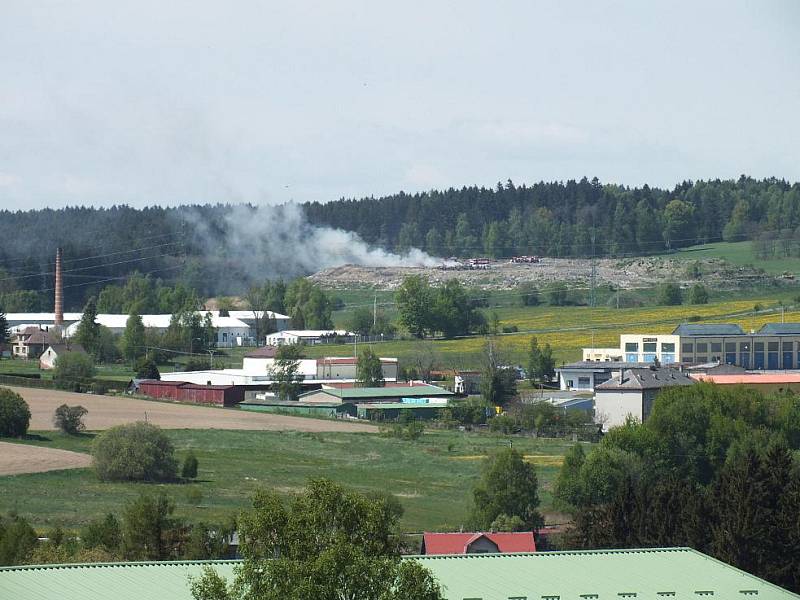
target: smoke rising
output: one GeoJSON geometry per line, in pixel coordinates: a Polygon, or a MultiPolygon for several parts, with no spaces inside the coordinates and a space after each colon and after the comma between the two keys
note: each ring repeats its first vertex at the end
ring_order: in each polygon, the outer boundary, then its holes
{"type": "Polygon", "coordinates": [[[248,205],[221,206],[213,219],[197,210],[181,215],[193,226],[195,243],[206,249],[206,258],[232,264],[250,280],[311,274],[327,268],[349,264],[378,267],[407,266],[435,266],[443,262],[416,248],[402,254],[393,253],[368,244],[355,233],[333,228],[314,226],[308,222],[301,208],[296,203],[277,206],[255,207],[248,205]]]}

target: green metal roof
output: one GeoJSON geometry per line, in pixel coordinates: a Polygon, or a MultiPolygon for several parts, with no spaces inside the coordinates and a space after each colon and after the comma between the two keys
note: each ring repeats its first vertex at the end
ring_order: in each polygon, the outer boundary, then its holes
{"type": "MultiPolygon", "coordinates": [[[[447,600],[507,600],[511,598],[565,600],[619,600],[623,598],[649,599],[696,600],[707,597],[728,600],[758,598],[765,600],[790,600],[799,596],[688,548],[669,549],[611,550],[500,555],[496,554],[410,557],[430,569],[443,587],[447,600]]],[[[30,566],[0,568],[0,599],[24,600],[192,600],[188,577],[201,575],[203,565],[211,566],[230,581],[237,561],[198,561],[194,562],[136,563],[30,566]]]]}
{"type": "Polygon", "coordinates": [[[395,402],[382,402],[380,403],[369,403],[357,404],[357,408],[361,409],[372,410],[404,409],[438,409],[447,408],[447,405],[441,404],[419,404],[395,402]]]}
{"type": "Polygon", "coordinates": [[[454,394],[446,389],[431,385],[426,384],[422,385],[415,385],[410,387],[400,386],[372,387],[337,388],[313,390],[300,395],[300,398],[314,394],[323,393],[345,400],[369,398],[390,398],[413,397],[440,396],[450,396],[454,394]]]}
{"type": "Polygon", "coordinates": [[[625,598],[648,599],[699,600],[705,597],[728,600],[755,598],[774,600],[786,600],[800,597],[687,547],[668,549],[585,551],[581,552],[539,552],[534,554],[443,556],[419,557],[420,562],[435,574],[445,588],[448,600],[478,599],[487,600],[506,600],[510,598],[576,600],[619,600],[625,598]]]}
{"type": "Polygon", "coordinates": [[[233,576],[233,569],[240,561],[188,561],[182,562],[90,564],[0,567],[0,599],[7,600],[193,600],[189,585],[189,577],[200,577],[205,565],[213,567],[219,574],[231,580],[233,576]]]}

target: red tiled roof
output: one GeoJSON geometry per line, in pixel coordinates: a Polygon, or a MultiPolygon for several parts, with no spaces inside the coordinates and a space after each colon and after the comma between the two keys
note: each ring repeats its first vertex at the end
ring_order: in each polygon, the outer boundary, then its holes
{"type": "Polygon", "coordinates": [[[482,532],[454,533],[435,533],[425,532],[423,536],[424,554],[429,555],[456,554],[466,554],[470,545],[482,537],[486,537],[496,545],[500,553],[536,552],[534,537],[532,532],[496,533],[482,532]]]}
{"type": "Polygon", "coordinates": [[[726,385],[741,384],[779,384],[800,383],[800,373],[743,373],[741,374],[691,374],[692,378],[703,381],[726,385]]]}

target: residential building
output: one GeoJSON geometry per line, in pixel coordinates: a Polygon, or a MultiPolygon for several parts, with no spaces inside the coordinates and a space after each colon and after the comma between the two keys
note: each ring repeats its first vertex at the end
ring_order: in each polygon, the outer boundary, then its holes
{"type": "Polygon", "coordinates": [[[649,368],[647,363],[631,363],[615,361],[598,362],[590,361],[581,361],[566,364],[556,369],[560,389],[564,391],[570,390],[589,393],[593,392],[596,386],[611,379],[614,373],[626,368],[649,368]]]}
{"type": "Polygon", "coordinates": [[[41,329],[37,326],[29,326],[16,334],[12,342],[12,355],[14,358],[27,359],[38,359],[50,344],[56,340],[55,336],[48,331],[41,329]]]}
{"type": "Polygon", "coordinates": [[[73,344],[58,343],[49,345],[39,358],[39,368],[45,370],[51,370],[56,368],[56,361],[61,357],[67,354],[72,353],[87,354],[83,347],[79,344],[73,344]]]}
{"type": "Polygon", "coordinates": [[[466,533],[462,532],[446,533],[438,533],[424,532],[420,555],[427,555],[492,554],[528,553],[537,552],[533,532],[478,532],[466,533]]]}
{"type": "Polygon", "coordinates": [[[604,431],[624,424],[627,418],[632,417],[641,422],[646,421],[650,414],[656,397],[660,391],[667,387],[695,385],[696,381],[678,369],[651,365],[649,368],[622,369],[620,373],[611,379],[595,387],[595,419],[602,427],[604,431]]]}
{"type": "MultiPolygon", "coordinates": [[[[403,559],[417,561],[432,573],[440,584],[445,600],[505,600],[509,599],[582,600],[665,598],[672,600],[697,600],[701,598],[791,600],[800,596],[689,548],[602,550],[505,554],[482,554],[410,556],[403,559]]],[[[0,568],[0,597],[18,600],[106,600],[110,597],[120,600],[192,600],[191,579],[202,576],[204,568],[211,568],[230,582],[235,578],[234,569],[242,563],[237,560],[222,561],[135,562],[99,564],[25,565],[0,568]]]]}

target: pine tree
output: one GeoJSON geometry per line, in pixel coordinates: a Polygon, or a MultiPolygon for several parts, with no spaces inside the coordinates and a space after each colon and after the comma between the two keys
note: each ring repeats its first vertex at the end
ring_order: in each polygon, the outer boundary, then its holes
{"type": "Polygon", "coordinates": [[[86,303],[76,334],[76,341],[83,346],[84,349],[91,354],[95,354],[98,349],[98,344],[100,333],[100,325],[96,322],[97,310],[95,298],[91,297],[86,303]]]}
{"type": "Polygon", "coordinates": [[[126,327],[121,338],[121,347],[123,355],[128,361],[134,362],[146,353],[145,328],[141,316],[134,313],[127,318],[126,327]]]}

